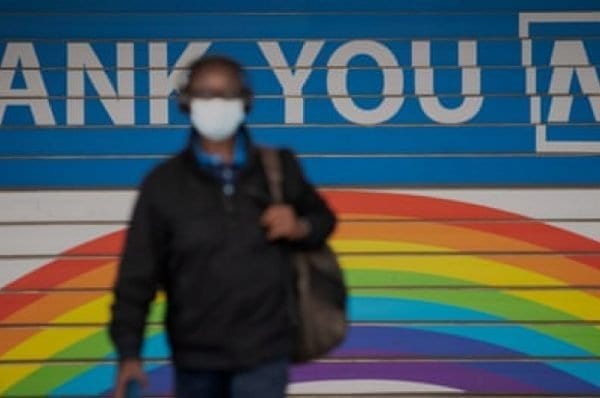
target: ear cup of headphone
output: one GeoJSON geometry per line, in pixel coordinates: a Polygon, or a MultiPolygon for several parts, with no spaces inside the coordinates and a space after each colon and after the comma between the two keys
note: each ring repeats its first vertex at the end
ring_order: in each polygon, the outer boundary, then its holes
{"type": "Polygon", "coordinates": [[[253,104],[253,95],[252,91],[249,86],[245,85],[245,82],[242,88],[242,93],[244,101],[244,107],[246,114],[249,113],[252,108],[253,104]]]}
{"type": "Polygon", "coordinates": [[[179,108],[181,112],[188,114],[190,113],[190,99],[187,93],[186,94],[187,88],[187,86],[180,89],[179,88],[179,92],[177,96],[177,100],[178,108],[179,108]]]}

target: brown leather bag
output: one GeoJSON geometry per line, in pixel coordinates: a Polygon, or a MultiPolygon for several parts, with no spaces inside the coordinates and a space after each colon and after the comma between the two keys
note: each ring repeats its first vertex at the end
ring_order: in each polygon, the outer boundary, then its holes
{"type": "MultiPolygon", "coordinates": [[[[342,342],[346,334],[347,327],[346,306],[347,291],[342,272],[335,253],[328,245],[324,244],[321,248],[306,250],[297,250],[291,255],[295,277],[293,283],[290,287],[294,298],[294,309],[297,322],[296,342],[291,360],[296,363],[302,363],[321,357],[342,342]]],[[[283,179],[278,151],[270,148],[261,148],[262,163],[268,179],[270,194],[274,203],[283,203],[283,191],[282,187],[283,179]]]]}

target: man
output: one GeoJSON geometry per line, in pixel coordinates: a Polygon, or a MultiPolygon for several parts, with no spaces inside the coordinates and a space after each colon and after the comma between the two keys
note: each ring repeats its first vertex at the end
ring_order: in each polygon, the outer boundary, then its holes
{"type": "Polygon", "coordinates": [[[192,125],[188,142],[183,150],[157,166],[143,179],[133,212],[115,284],[110,333],[120,360],[114,395],[121,398],[128,380],[147,381],[139,358],[148,306],[160,285],[165,290],[167,299],[166,324],[175,372],[175,389],[178,398],[199,397],[272,398],[284,396],[294,332],[290,254],[297,247],[316,247],[323,244],[335,226],[335,215],[303,176],[299,163],[290,150],[280,150],[285,204],[271,205],[267,179],[261,163],[260,151],[254,144],[244,125],[244,119],[251,106],[252,97],[240,65],[227,57],[207,56],[191,63],[188,82],[180,91],[180,103],[183,110],[189,113],[192,125]]]}

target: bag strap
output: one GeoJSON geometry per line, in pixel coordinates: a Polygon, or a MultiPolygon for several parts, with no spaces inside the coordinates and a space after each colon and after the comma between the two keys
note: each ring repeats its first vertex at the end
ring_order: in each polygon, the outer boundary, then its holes
{"type": "MultiPolygon", "coordinates": [[[[259,151],[262,163],[268,182],[269,190],[273,203],[278,204],[284,203],[283,192],[283,176],[281,167],[281,163],[279,151],[275,149],[264,147],[259,147],[259,151]]],[[[297,326],[299,322],[299,315],[296,306],[296,278],[295,274],[296,270],[292,267],[288,280],[289,282],[285,284],[285,289],[288,305],[288,312],[292,323],[297,326]]],[[[281,270],[286,269],[282,266],[281,270]]]]}
{"type": "Polygon", "coordinates": [[[283,177],[281,169],[281,164],[279,151],[271,148],[261,147],[260,152],[263,168],[267,177],[271,197],[274,203],[279,204],[283,203],[283,177]]]}

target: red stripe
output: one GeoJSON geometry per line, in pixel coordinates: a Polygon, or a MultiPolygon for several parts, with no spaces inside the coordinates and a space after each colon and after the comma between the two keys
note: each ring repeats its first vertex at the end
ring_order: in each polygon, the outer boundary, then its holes
{"type": "MultiPolygon", "coordinates": [[[[600,242],[538,221],[534,219],[518,214],[483,206],[450,200],[406,194],[396,194],[342,191],[324,191],[324,196],[337,213],[362,213],[379,214],[414,218],[419,219],[440,219],[450,221],[460,219],[505,220],[501,222],[461,222],[459,226],[528,242],[557,252],[569,250],[586,251],[600,251],[600,242]]],[[[600,268],[598,262],[588,258],[580,258],[568,257],[595,268],[600,268]]]]}
{"type": "Polygon", "coordinates": [[[7,285],[6,289],[29,289],[50,288],[76,277],[81,274],[85,273],[102,266],[106,264],[107,259],[59,259],[53,261],[18,279],[7,285]]]}
{"type": "Polygon", "coordinates": [[[412,217],[422,219],[448,220],[467,219],[480,219],[484,220],[495,219],[513,220],[518,219],[528,220],[528,218],[521,215],[493,208],[445,199],[434,198],[420,195],[342,191],[334,190],[330,191],[324,190],[322,194],[335,211],[340,214],[349,213],[367,213],[387,215],[402,217],[412,217]]]}
{"type": "Polygon", "coordinates": [[[21,309],[31,304],[46,295],[42,294],[26,294],[8,293],[4,293],[0,295],[0,320],[6,318],[21,309]]]}

